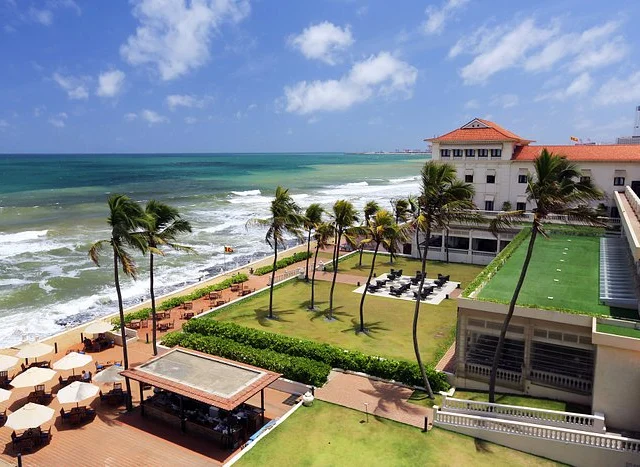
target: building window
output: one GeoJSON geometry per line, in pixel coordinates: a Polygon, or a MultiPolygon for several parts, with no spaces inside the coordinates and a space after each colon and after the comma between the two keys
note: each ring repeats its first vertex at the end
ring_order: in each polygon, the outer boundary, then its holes
{"type": "Polygon", "coordinates": [[[478,251],[491,253],[495,253],[498,247],[498,243],[496,239],[473,238],[472,241],[472,248],[474,251],[478,251]]]}
{"type": "Polygon", "coordinates": [[[494,209],[494,202],[492,201],[485,201],[485,211],[493,211],[494,209]]]}
{"type": "Polygon", "coordinates": [[[486,183],[489,184],[494,184],[495,182],[495,175],[487,175],[486,178],[486,183]]]}
{"type": "Polygon", "coordinates": [[[473,183],[473,176],[472,174],[470,175],[465,175],[465,182],[468,183],[473,183]]]}
{"type": "Polygon", "coordinates": [[[447,240],[447,248],[452,249],[465,250],[469,250],[469,238],[465,237],[449,236],[447,240]]]}
{"type": "Polygon", "coordinates": [[[625,178],[623,177],[614,177],[614,186],[624,186],[625,184],[625,178]]]}
{"type": "Polygon", "coordinates": [[[501,157],[502,149],[491,149],[491,157],[501,157]]]}
{"type": "Polygon", "coordinates": [[[585,183],[590,182],[591,178],[590,176],[581,176],[580,178],[580,182],[583,183],[585,183]]]}
{"type": "Polygon", "coordinates": [[[527,183],[528,179],[527,175],[525,174],[521,174],[519,175],[518,176],[518,183],[527,183]]]}
{"type": "Polygon", "coordinates": [[[465,156],[468,157],[475,157],[475,149],[466,149],[465,152],[465,156]]]}
{"type": "Polygon", "coordinates": [[[488,150],[486,149],[479,149],[478,152],[478,157],[488,157],[488,150]]]}
{"type": "Polygon", "coordinates": [[[462,149],[453,149],[453,157],[462,157],[463,151],[462,149]]]}
{"type": "Polygon", "coordinates": [[[519,211],[526,211],[526,202],[517,202],[516,205],[516,210],[519,211]]]}
{"type": "Polygon", "coordinates": [[[442,149],[441,148],[440,153],[441,158],[448,158],[450,155],[450,150],[448,149],[442,149]]]}

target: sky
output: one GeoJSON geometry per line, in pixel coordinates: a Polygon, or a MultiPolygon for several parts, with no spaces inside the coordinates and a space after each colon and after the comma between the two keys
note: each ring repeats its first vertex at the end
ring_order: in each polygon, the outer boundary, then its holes
{"type": "Polygon", "coordinates": [[[632,134],[635,107],[640,104],[640,30],[633,19],[640,17],[640,2],[580,0],[535,1],[479,0],[394,1],[380,0],[113,0],[109,1],[51,0],[0,0],[0,153],[259,152],[373,151],[424,147],[423,139],[458,128],[475,117],[490,119],[526,138],[549,144],[569,144],[570,135],[597,142],[613,142],[617,136],[632,134]]]}

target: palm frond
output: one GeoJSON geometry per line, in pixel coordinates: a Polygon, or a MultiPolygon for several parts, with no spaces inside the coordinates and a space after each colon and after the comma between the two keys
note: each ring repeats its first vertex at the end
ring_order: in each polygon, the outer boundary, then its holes
{"type": "Polygon", "coordinates": [[[99,258],[103,250],[105,245],[111,242],[108,240],[100,240],[91,245],[88,254],[91,260],[96,266],[100,266],[99,262],[99,258]]]}

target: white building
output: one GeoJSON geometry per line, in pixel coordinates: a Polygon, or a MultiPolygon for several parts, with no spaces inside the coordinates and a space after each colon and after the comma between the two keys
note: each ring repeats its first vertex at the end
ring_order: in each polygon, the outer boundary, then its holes
{"type": "Polygon", "coordinates": [[[503,210],[504,203],[508,202],[513,209],[532,209],[525,195],[527,174],[533,170],[533,161],[544,148],[553,153],[565,156],[580,167],[583,177],[588,177],[604,192],[606,197],[602,202],[607,206],[612,217],[618,217],[618,211],[614,199],[614,192],[624,191],[625,185],[629,185],[636,193],[640,193],[640,145],[532,145],[532,140],[523,138],[489,121],[477,118],[461,127],[443,135],[425,140],[432,143],[432,159],[453,163],[457,167],[458,178],[474,184],[476,193],[474,201],[478,209],[489,211],[503,210]]]}

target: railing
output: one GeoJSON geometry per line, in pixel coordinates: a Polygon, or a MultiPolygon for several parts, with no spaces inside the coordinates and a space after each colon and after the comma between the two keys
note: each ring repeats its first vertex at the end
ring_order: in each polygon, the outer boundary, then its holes
{"type": "Polygon", "coordinates": [[[525,422],[595,432],[605,432],[604,416],[598,415],[589,415],[533,408],[467,400],[445,397],[442,405],[443,409],[452,412],[465,413],[469,415],[482,415],[515,420],[525,422]]]}
{"type": "MultiPolygon", "coordinates": [[[[568,222],[574,221],[571,216],[555,214],[549,214],[546,219],[547,222],[554,223],[560,223],[564,224],[568,222]]],[[[498,217],[498,215],[503,213],[503,211],[487,210],[476,210],[474,212],[488,218],[498,217]]],[[[600,220],[606,223],[614,225],[620,224],[620,218],[603,217],[599,217],[600,220]]],[[[524,212],[521,216],[521,222],[529,222],[533,221],[534,215],[530,212],[524,212]]],[[[575,221],[575,224],[580,224],[580,221],[575,221]]],[[[639,203],[638,212],[640,214],[640,205],[639,203]]],[[[640,199],[637,200],[640,203],[640,199]]],[[[634,197],[635,193],[633,193],[634,197]]]]}
{"type": "MultiPolygon", "coordinates": [[[[274,278],[274,283],[278,284],[277,283],[297,275],[303,274],[304,270],[303,268],[297,268],[297,269],[289,271],[285,271],[284,273],[276,274],[274,278]]],[[[271,285],[271,278],[269,276],[268,284],[266,285],[271,285]]]]}
{"type": "MultiPolygon", "coordinates": [[[[485,365],[470,363],[466,362],[465,365],[465,374],[477,376],[488,379],[490,377],[491,367],[485,365]]],[[[496,377],[499,381],[520,385],[522,381],[522,373],[511,371],[498,368],[496,377]]]]}
{"type": "Polygon", "coordinates": [[[531,437],[606,449],[631,453],[640,453],[640,440],[613,435],[589,433],[563,428],[536,425],[522,422],[498,420],[481,416],[437,411],[435,415],[434,423],[436,426],[443,425],[458,426],[531,437]]]}
{"type": "Polygon", "coordinates": [[[573,391],[587,394],[591,394],[592,390],[592,381],[580,378],[557,374],[540,370],[531,369],[529,377],[530,381],[553,387],[567,389],[573,391]]]}
{"type": "Polygon", "coordinates": [[[636,216],[640,217],[640,199],[632,189],[628,186],[626,186],[625,189],[625,195],[628,201],[636,215],[636,216]]]}
{"type": "Polygon", "coordinates": [[[476,250],[472,250],[472,255],[477,256],[495,257],[498,254],[495,252],[488,252],[476,250]]]}

